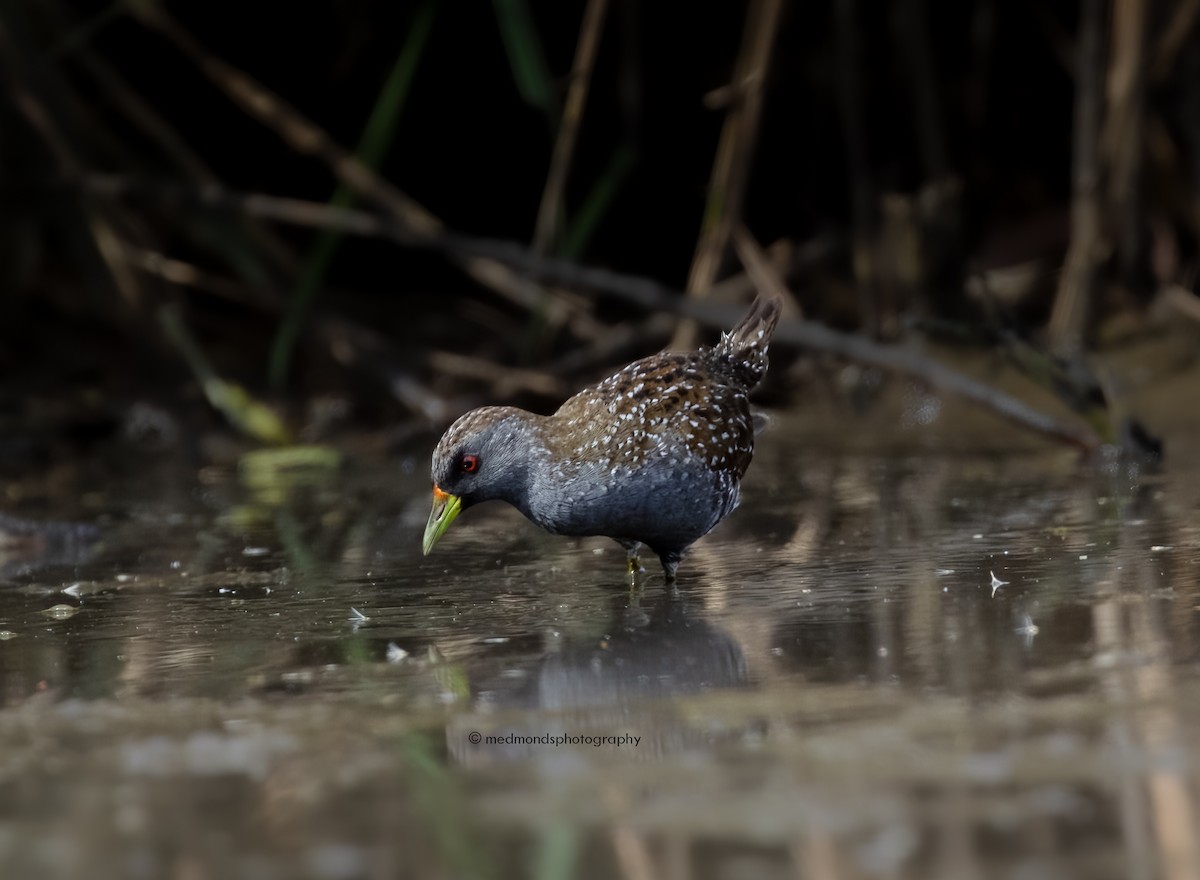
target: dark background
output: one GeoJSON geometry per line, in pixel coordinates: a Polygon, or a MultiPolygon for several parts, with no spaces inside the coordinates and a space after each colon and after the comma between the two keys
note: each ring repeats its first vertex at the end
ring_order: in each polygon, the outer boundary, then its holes
{"type": "MultiPolygon", "coordinates": [[[[273,342],[306,275],[318,232],[282,224],[273,232],[294,257],[290,269],[266,256],[235,209],[213,210],[197,202],[203,183],[124,109],[132,97],[206,165],[224,190],[239,196],[260,193],[326,203],[338,185],[328,162],[299,152],[277,125],[252,118],[157,21],[245,75],[352,152],[416,21],[431,20],[406,96],[390,109],[395,128],[379,174],[441,219],[450,232],[526,245],[531,241],[585,5],[572,2],[421,3],[350,0],[299,3],[6,1],[0,5],[5,79],[0,167],[5,199],[0,391],[11,409],[89,377],[111,410],[147,395],[167,402],[197,398],[194,369],[162,324],[161,308],[171,306],[216,372],[278,406],[293,426],[306,424],[306,404],[322,394],[340,396],[364,419],[438,421],[394,387],[397,375],[436,398],[539,397],[535,388],[498,388],[483,376],[447,375],[429,351],[464,353],[484,365],[549,370],[569,384],[671,340],[635,302],[585,285],[547,287],[538,297],[594,319],[588,331],[479,284],[440,249],[351,237],[338,243],[310,308],[295,308],[304,328],[286,370],[267,380],[273,342]],[[104,249],[112,239],[183,263],[222,283],[218,292],[134,268],[123,282],[104,249]],[[518,84],[521,59],[502,34],[523,27],[533,61],[543,57],[550,108],[531,105],[518,84]],[[564,375],[554,365],[610,328],[644,329],[564,375]],[[117,177],[135,190],[115,199],[84,194],[91,175],[117,177]],[[95,76],[94,62],[120,77],[118,87],[95,76]]],[[[1016,331],[1035,344],[1058,348],[1045,332],[1070,236],[1081,9],[1100,21],[1101,126],[1112,115],[1111,72],[1128,50],[1117,37],[1131,13],[1145,24],[1137,71],[1133,195],[1125,200],[1107,195],[1116,161],[1101,147],[1098,210],[1104,238],[1079,339],[1091,350],[1113,316],[1143,316],[1165,286],[1189,289],[1196,247],[1196,158],[1200,153],[1200,51],[1189,3],[961,0],[785,2],[776,24],[742,205],[726,205],[760,244],[828,242],[818,259],[783,272],[805,317],[889,343],[915,331],[913,317],[1016,331]],[[978,272],[1020,265],[1034,266],[1034,281],[982,305],[965,292],[978,272]],[[917,273],[899,271],[909,247],[921,258],[917,273]]],[[[687,285],[744,30],[762,3],[667,4],[610,2],[565,193],[563,231],[547,255],[654,280],[675,291],[687,285]],[[563,250],[579,211],[621,151],[631,160],[578,251],[563,250]]],[[[742,271],[732,248],[726,248],[719,278],[742,271]]],[[[356,206],[375,213],[379,206],[360,196],[356,206]]]]}

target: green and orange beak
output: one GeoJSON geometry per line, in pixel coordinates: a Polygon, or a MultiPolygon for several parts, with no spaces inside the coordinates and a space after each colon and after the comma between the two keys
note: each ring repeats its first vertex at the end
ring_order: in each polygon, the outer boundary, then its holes
{"type": "Polygon", "coordinates": [[[447,530],[460,513],[462,509],[462,498],[445,492],[435,484],[433,488],[433,504],[430,516],[423,537],[423,554],[428,555],[435,544],[447,530]]]}

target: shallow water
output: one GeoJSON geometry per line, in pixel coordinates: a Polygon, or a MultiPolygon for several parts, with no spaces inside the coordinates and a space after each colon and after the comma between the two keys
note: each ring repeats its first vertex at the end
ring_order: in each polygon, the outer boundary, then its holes
{"type": "Polygon", "coordinates": [[[1162,469],[1079,462],[1072,454],[1020,441],[952,450],[857,430],[854,444],[785,416],[762,441],[738,511],[686,557],[678,594],[665,592],[655,564],[631,590],[617,544],[546,536],[502,506],[469,511],[426,559],[419,542],[429,505],[423,446],[409,459],[353,457],[342,470],[293,473],[264,483],[233,467],[80,477],[73,515],[100,522],[98,543],[0,548],[0,876],[117,878],[666,877],[758,878],[1193,877],[1199,875],[1200,685],[1200,474],[1186,440],[1171,443],[1162,469]]]}

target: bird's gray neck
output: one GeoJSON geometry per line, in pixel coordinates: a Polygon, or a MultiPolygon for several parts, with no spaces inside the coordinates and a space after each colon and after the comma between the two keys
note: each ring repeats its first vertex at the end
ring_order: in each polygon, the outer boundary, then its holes
{"type": "Polygon", "coordinates": [[[542,425],[543,417],[515,410],[513,415],[499,423],[495,430],[495,439],[503,460],[500,470],[504,475],[503,481],[497,487],[496,497],[513,505],[529,518],[538,521],[533,512],[533,499],[539,486],[544,483],[545,475],[549,471],[551,455],[542,436],[542,425]]]}

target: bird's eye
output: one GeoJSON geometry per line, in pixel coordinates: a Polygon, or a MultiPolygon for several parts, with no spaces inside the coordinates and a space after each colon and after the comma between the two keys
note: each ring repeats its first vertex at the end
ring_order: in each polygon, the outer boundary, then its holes
{"type": "Polygon", "coordinates": [[[477,471],[480,463],[477,455],[469,453],[465,453],[460,457],[459,464],[459,469],[464,473],[470,474],[477,471]]]}

